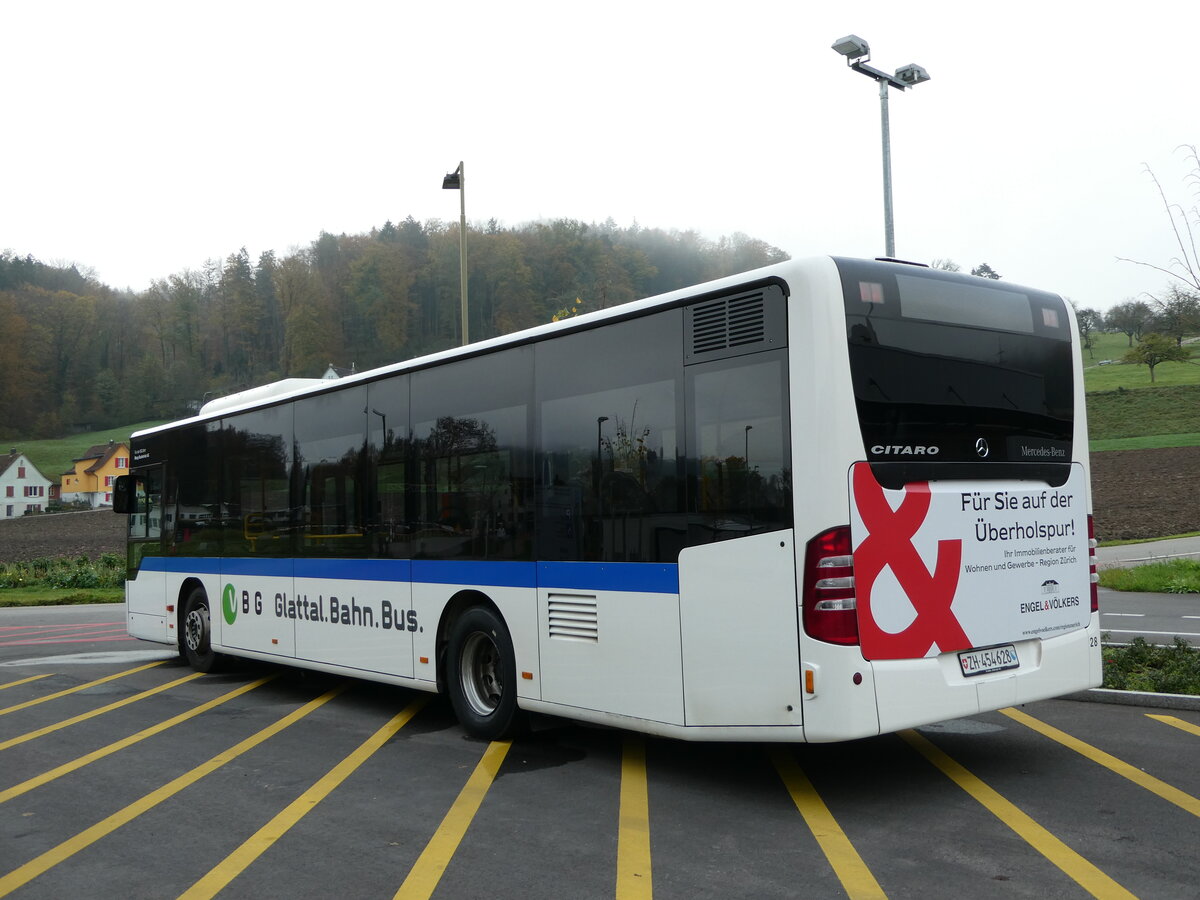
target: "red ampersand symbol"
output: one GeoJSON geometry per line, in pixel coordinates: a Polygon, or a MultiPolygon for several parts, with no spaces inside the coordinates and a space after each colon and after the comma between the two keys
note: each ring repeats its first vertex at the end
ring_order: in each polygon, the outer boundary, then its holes
{"type": "Polygon", "coordinates": [[[930,487],[924,482],[905,485],[903,502],[894,512],[866,462],[854,466],[853,481],[855,503],[868,535],[854,552],[854,566],[861,644],[864,656],[871,659],[923,658],[934,644],[943,652],[969,648],[972,644],[951,609],[961,569],[962,539],[939,540],[935,569],[932,575],[911,541],[924,522],[931,503],[930,487]],[[876,580],[885,567],[890,568],[916,613],[914,620],[899,633],[884,631],[875,620],[872,609],[872,591],[876,580]]]}

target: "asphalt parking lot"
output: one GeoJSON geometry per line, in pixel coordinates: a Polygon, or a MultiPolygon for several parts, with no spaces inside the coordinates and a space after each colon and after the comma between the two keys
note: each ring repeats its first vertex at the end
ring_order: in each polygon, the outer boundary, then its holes
{"type": "Polygon", "coordinates": [[[34,897],[631,897],[1116,897],[1175,898],[1197,896],[1200,823],[1200,712],[1056,700],[838,745],[689,744],[557,723],[511,744],[468,740],[440,700],[405,690],[258,664],[203,677],[180,665],[168,651],[124,638],[121,607],[88,607],[67,611],[0,611],[0,896],[34,897]]]}

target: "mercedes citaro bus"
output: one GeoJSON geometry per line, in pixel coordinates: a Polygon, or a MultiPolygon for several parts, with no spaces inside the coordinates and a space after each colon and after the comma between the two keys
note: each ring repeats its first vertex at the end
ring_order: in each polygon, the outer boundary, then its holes
{"type": "Polygon", "coordinates": [[[293,379],[212,401],[191,418],[132,435],[132,472],[119,484],[118,508],[129,516],[127,604],[129,634],[178,647],[194,667],[207,671],[229,657],[247,657],[447,694],[466,732],[485,738],[505,737],[534,712],[689,740],[834,741],[881,733],[1072,692],[1101,683],[1101,666],[1081,363],[1073,311],[1058,295],[910,264],[826,257],[788,262],[336,380],[293,379]]]}

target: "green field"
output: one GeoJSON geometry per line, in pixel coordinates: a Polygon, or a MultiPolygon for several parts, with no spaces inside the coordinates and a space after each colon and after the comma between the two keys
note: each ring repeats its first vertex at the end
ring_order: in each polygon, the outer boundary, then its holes
{"type": "Polygon", "coordinates": [[[1124,334],[1095,334],[1091,350],[1083,350],[1084,375],[1091,451],[1146,449],[1200,445],[1200,343],[1192,344],[1193,361],[1162,363],[1155,368],[1155,381],[1151,384],[1148,367],[1119,362],[1129,348],[1129,340],[1124,334]]]}
{"type": "Polygon", "coordinates": [[[15,448],[26,455],[35,466],[51,481],[59,481],[62,474],[71,468],[73,460],[79,458],[92,446],[113,441],[128,441],[131,434],[135,431],[163,423],[159,421],[151,421],[99,431],[74,434],[66,437],[41,440],[16,440],[0,437],[0,453],[15,448]]]}
{"type": "Polygon", "coordinates": [[[1083,352],[1085,390],[1089,392],[1145,389],[1176,385],[1200,385],[1200,343],[1190,344],[1193,358],[1191,362],[1170,362],[1158,364],[1155,369],[1155,381],[1151,384],[1149,369],[1144,365],[1125,364],[1120,361],[1129,348],[1128,338],[1123,334],[1095,334],[1093,338],[1093,348],[1083,352]],[[1112,361],[1106,365],[1099,365],[1104,361],[1112,361]]]}
{"type": "Polygon", "coordinates": [[[1179,439],[1176,443],[1140,444],[1119,447],[1113,446],[1103,449],[1135,449],[1147,446],[1189,446],[1195,444],[1200,436],[1200,383],[1185,385],[1168,385],[1134,390],[1124,389],[1090,392],[1086,396],[1089,430],[1093,450],[1097,450],[1096,442],[1120,439],[1146,440],[1148,436],[1172,436],[1179,439]]]}

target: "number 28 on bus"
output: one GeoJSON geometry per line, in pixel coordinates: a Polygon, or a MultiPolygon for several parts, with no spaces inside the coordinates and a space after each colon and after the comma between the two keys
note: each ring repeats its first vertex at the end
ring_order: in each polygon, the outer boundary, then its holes
{"type": "Polygon", "coordinates": [[[337,380],[292,379],[211,401],[193,417],[133,435],[133,470],[118,486],[116,508],[129,516],[127,604],[130,635],[174,646],[202,672],[243,656],[447,694],[466,732],[486,739],[512,735],[533,712],[690,740],[829,741],[872,735],[1063,694],[1099,684],[1101,671],[1082,378],[1073,312],[1056,294],[903,263],[826,257],[785,263],[337,380]]]}

